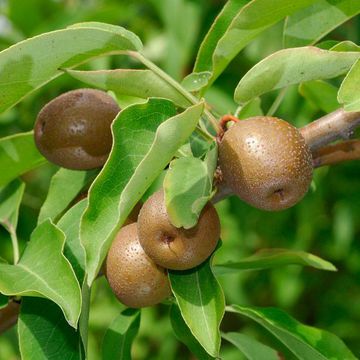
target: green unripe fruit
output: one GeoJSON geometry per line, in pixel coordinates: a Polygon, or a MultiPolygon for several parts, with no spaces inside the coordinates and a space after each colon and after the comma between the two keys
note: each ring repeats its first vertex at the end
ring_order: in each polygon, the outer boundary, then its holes
{"type": "Polygon", "coordinates": [[[106,259],[105,274],[108,281],[114,293],[119,300],[128,307],[139,308],[154,305],[162,301],[171,295],[171,292],[166,270],[155,264],[145,253],[140,244],[138,239],[137,224],[134,223],[121,228],[112,244],[106,259]]]}
{"type": "Polygon", "coordinates": [[[165,268],[176,270],[184,270],[192,268],[200,264],[208,258],[215,249],[220,236],[220,222],[216,211],[212,204],[208,203],[201,212],[197,225],[191,229],[177,228],[172,225],[168,216],[164,200],[164,194],[162,190],[153,194],[144,204],[139,214],[138,220],[139,240],[147,255],[156,263],[165,268]]]}
{"type": "Polygon", "coordinates": [[[231,190],[243,200],[256,208],[271,211],[286,209],[296,204],[307,192],[311,182],[313,169],[311,152],[297,128],[282,120],[274,117],[259,116],[236,122],[225,133],[219,145],[219,164],[224,180],[231,190]]]}
{"type": "Polygon", "coordinates": [[[71,169],[82,170],[96,168],[102,166],[106,161],[112,146],[111,124],[114,119],[120,110],[113,98],[103,91],[92,89],[80,89],[67,92],[57,97],[44,106],[38,115],[34,129],[35,142],[40,152],[50,161],[60,166],[71,169]]]}

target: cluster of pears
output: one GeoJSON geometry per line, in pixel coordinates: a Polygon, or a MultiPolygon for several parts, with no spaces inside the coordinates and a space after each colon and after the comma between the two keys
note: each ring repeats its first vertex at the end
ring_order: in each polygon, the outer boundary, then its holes
{"type": "MultiPolygon", "coordinates": [[[[106,262],[106,276],[116,296],[125,304],[131,307],[140,307],[147,306],[160,302],[170,294],[170,288],[167,276],[167,270],[186,270],[197,266],[207,259],[215,249],[220,235],[220,225],[218,216],[213,206],[209,202],[201,212],[197,225],[191,229],[176,228],[171,222],[166,211],[163,190],[152,195],[144,204],[134,222],[123,227],[117,235],[108,254],[106,262]]],[[[294,205],[305,195],[311,182],[313,169],[311,152],[300,132],[290,124],[277,118],[261,116],[235,122],[219,140],[219,165],[224,181],[233,192],[246,202],[260,209],[273,211],[285,209],[294,205]]],[[[35,142],[40,152],[50,161],[65,168],[82,170],[100,167],[105,163],[112,146],[111,124],[120,110],[114,99],[105,92],[93,89],[80,89],[65,93],[46,104],[38,115],[34,130],[35,142]]]]}

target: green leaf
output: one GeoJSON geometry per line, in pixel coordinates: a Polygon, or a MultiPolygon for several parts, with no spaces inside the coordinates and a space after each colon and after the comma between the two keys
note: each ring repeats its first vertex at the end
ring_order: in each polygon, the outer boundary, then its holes
{"type": "Polygon", "coordinates": [[[187,76],[182,80],[181,85],[187,90],[193,92],[193,91],[197,91],[206,86],[212,74],[208,70],[203,72],[196,73],[192,73],[187,76]]]}
{"type": "Polygon", "coordinates": [[[88,200],[84,199],[69,209],[59,221],[57,225],[59,229],[63,231],[66,237],[64,249],[64,254],[71,264],[73,268],[78,280],[81,285],[84,279],[85,273],[85,253],[84,249],[81,244],[80,239],[80,225],[81,217],[87,205],[87,201],[88,200]]]}
{"type": "Polygon", "coordinates": [[[21,175],[47,162],[37,149],[34,140],[33,132],[28,132],[26,133],[21,133],[2,138],[0,140],[0,186],[4,185],[21,175]]]}
{"type": "Polygon", "coordinates": [[[312,45],[317,42],[327,34],[349,19],[356,15],[360,12],[360,2],[352,0],[335,0],[331,1],[325,0],[320,0],[310,6],[301,10],[289,17],[288,17],[284,31],[284,47],[288,48],[301,46],[312,45]]]}
{"type": "Polygon", "coordinates": [[[169,99],[179,106],[185,108],[191,105],[189,101],[185,98],[175,89],[151,70],[116,69],[116,70],[83,71],[73,70],[66,70],[66,72],[74,78],[87,84],[93,86],[106,90],[110,90],[114,92],[118,95],[126,95],[146,99],[150,97],[160,97],[169,99]]]}
{"type": "Polygon", "coordinates": [[[301,251],[282,249],[262,249],[253,255],[238,262],[232,263],[218,264],[213,267],[217,275],[237,272],[240,270],[256,270],[269,269],[287,265],[294,265],[309,266],[317,269],[331,271],[335,271],[337,270],[331,263],[312,254],[301,251]]]}
{"type": "MultiPolygon", "coordinates": [[[[171,162],[164,180],[165,203],[170,220],[173,225],[177,227],[183,227],[186,229],[192,228],[197,224],[200,213],[210,198],[212,193],[212,181],[215,168],[213,167],[208,168],[206,163],[197,158],[191,157],[182,157],[171,162]]],[[[216,156],[215,163],[218,161],[216,156]]]]}
{"type": "Polygon", "coordinates": [[[10,183],[6,186],[0,188],[0,224],[10,233],[15,233],[18,221],[18,216],[20,204],[22,199],[25,188],[25,184],[21,181],[19,179],[15,179],[10,183]]]}
{"type": "Polygon", "coordinates": [[[307,47],[281,50],[269,56],[257,64],[246,73],[239,83],[235,91],[234,97],[236,102],[240,103],[244,103],[269,91],[285,87],[290,85],[312,80],[327,79],[336,77],[347,72],[354,63],[360,56],[359,52],[342,52],[322,50],[315,47],[307,47]]]}
{"type": "Polygon", "coordinates": [[[225,5],[214,21],[211,27],[203,40],[198,52],[196,60],[194,67],[194,73],[198,72],[209,71],[211,75],[212,65],[212,57],[217,45],[219,41],[225,33],[229,26],[231,22],[237,14],[241,8],[249,2],[248,0],[228,0],[225,5]]]}
{"type": "Polygon", "coordinates": [[[191,352],[195,355],[197,359],[202,360],[208,360],[214,358],[208,354],[195,338],[186,324],[183,319],[180,311],[178,306],[172,304],[170,311],[170,318],[173,330],[177,339],[186,345],[191,352]]]}
{"type": "Polygon", "coordinates": [[[338,42],[338,43],[330,47],[330,50],[335,51],[341,51],[360,52],[360,46],[350,41],[341,41],[343,42],[338,42]]]}
{"type": "Polygon", "coordinates": [[[140,311],[137,309],[124,309],[121,313],[113,322],[107,330],[105,334],[102,346],[102,359],[107,360],[111,360],[115,359],[120,360],[126,360],[131,359],[131,346],[138,332],[140,324],[140,311]]]}
{"type": "Polygon", "coordinates": [[[360,60],[358,60],[352,67],[346,76],[342,83],[338,93],[338,101],[343,104],[345,111],[360,111],[360,91],[359,87],[360,71],[360,60]]]}
{"type": "Polygon", "coordinates": [[[318,0],[299,0],[295,1],[283,0],[275,0],[271,1],[265,0],[252,0],[239,11],[229,26],[224,34],[218,42],[212,53],[212,59],[211,66],[201,67],[196,67],[195,71],[211,71],[213,75],[209,84],[211,84],[222,72],[226,67],[234,58],[251,40],[271,26],[288,16],[303,8],[312,4],[318,0]]]}
{"type": "Polygon", "coordinates": [[[75,25],[67,29],[50,32],[25,40],[5,50],[0,53],[0,91],[1,97],[0,112],[4,111],[17,103],[26,96],[63,73],[59,68],[67,68],[76,66],[94,57],[124,50],[139,50],[143,47],[137,36],[130,32],[118,26],[89,22],[75,25]]]}
{"type": "Polygon", "coordinates": [[[283,311],[275,308],[261,308],[233,305],[227,308],[229,312],[234,312],[248,317],[257,322],[277,338],[300,360],[344,360],[357,359],[341,340],[336,336],[326,331],[304,325],[300,323],[283,311]]]}
{"type": "Polygon", "coordinates": [[[208,140],[207,138],[206,141],[202,135],[201,135],[196,131],[194,131],[189,140],[189,142],[192,154],[196,157],[202,157],[209,151],[213,144],[213,142],[208,140]]]}
{"type": "Polygon", "coordinates": [[[245,119],[251,117],[264,115],[263,111],[261,107],[261,99],[259,98],[254,98],[236,111],[236,116],[240,119],[245,119]]]}
{"type": "Polygon", "coordinates": [[[77,322],[80,314],[81,302],[80,288],[73,270],[68,261],[62,254],[65,238],[63,233],[54,225],[49,221],[45,221],[34,230],[30,240],[18,264],[14,265],[0,264],[0,292],[6,295],[35,296],[49,298],[60,306],[67,320],[71,326],[76,327],[77,322]]]}
{"type": "Polygon", "coordinates": [[[85,171],[71,170],[63,168],[60,168],[56,174],[52,178],[46,200],[40,210],[38,221],[39,224],[49,217],[54,222],[60,214],[65,210],[79,193],[96,175],[97,171],[85,171]]]}
{"type": "Polygon", "coordinates": [[[315,80],[309,82],[301,83],[299,86],[299,91],[302,96],[313,105],[316,109],[320,109],[327,113],[334,111],[340,107],[340,106],[337,100],[337,95],[338,89],[330,83],[320,80],[315,80]]]}
{"type": "Polygon", "coordinates": [[[101,172],[90,188],[89,197],[89,205],[82,219],[81,230],[81,239],[86,251],[88,278],[89,286],[94,280],[114,237],[131,210],[140,199],[144,193],[170,161],[177,150],[187,139],[193,131],[203,110],[203,103],[190,107],[182,113],[177,115],[173,104],[167,100],[161,99],[149,99],[148,103],[133,105],[123,110],[115,120],[112,127],[114,140],[112,150],[108,160],[101,172]]]}
{"type": "Polygon", "coordinates": [[[55,360],[74,359],[82,360],[81,351],[81,343],[78,332],[67,324],[58,306],[49,300],[41,298],[24,298],[22,301],[20,315],[18,321],[18,332],[20,353],[23,360],[31,359],[44,360],[51,359],[55,360]]]}
{"type": "Polygon", "coordinates": [[[269,347],[250,337],[244,334],[237,333],[233,332],[228,332],[230,333],[222,334],[222,338],[228,341],[234,345],[245,355],[248,360],[279,360],[279,356],[278,352],[269,347]]]}
{"type": "Polygon", "coordinates": [[[183,319],[196,339],[207,352],[211,356],[216,357],[219,355],[220,345],[221,341],[219,327],[224,314],[225,301],[222,289],[212,272],[210,265],[210,259],[201,265],[191,270],[179,272],[173,271],[168,272],[171,283],[171,287],[180,309],[183,319]]]}
{"type": "Polygon", "coordinates": [[[7,306],[9,302],[9,298],[6,296],[0,293],[0,309],[1,309],[7,306]]]}

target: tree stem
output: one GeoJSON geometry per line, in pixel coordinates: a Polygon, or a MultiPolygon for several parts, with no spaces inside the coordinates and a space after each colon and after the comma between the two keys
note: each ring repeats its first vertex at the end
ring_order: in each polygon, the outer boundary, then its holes
{"type": "Polygon", "coordinates": [[[346,112],[341,108],[314,121],[301,128],[300,131],[311,150],[314,151],[336,140],[341,139],[347,140],[352,135],[355,128],[360,125],[360,112],[346,112]]]}
{"type": "Polygon", "coordinates": [[[327,165],[331,165],[351,160],[360,160],[360,140],[356,139],[326,146],[317,150],[312,153],[313,157],[313,164],[314,168],[315,168],[327,165]]]}

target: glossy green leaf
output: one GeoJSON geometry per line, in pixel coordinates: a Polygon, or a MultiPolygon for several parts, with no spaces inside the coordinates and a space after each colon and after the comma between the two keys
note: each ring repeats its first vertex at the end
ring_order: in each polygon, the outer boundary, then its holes
{"type": "Polygon", "coordinates": [[[343,359],[351,360],[356,358],[341,340],[336,336],[326,331],[304,325],[300,323],[283,311],[275,308],[260,308],[234,305],[228,308],[228,311],[240,314],[250,318],[258,323],[280,340],[298,359],[303,360],[345,360],[343,359]]]}
{"type": "Polygon", "coordinates": [[[20,315],[18,321],[18,333],[20,353],[23,360],[29,359],[46,360],[50,359],[57,360],[72,359],[70,360],[82,359],[81,352],[81,343],[78,332],[69,325],[64,318],[59,307],[48,299],[30,297],[22,300],[20,315]]]}
{"type": "Polygon", "coordinates": [[[186,345],[193,355],[195,355],[197,359],[202,360],[209,360],[214,358],[208,354],[195,338],[186,324],[183,319],[180,311],[178,306],[172,304],[170,311],[170,318],[173,330],[177,339],[186,345]]]}
{"type": "Polygon", "coordinates": [[[202,157],[209,151],[213,144],[213,142],[206,139],[196,131],[191,135],[191,136],[189,140],[190,147],[191,149],[192,155],[199,158],[202,157]]]}
{"type": "Polygon", "coordinates": [[[10,233],[15,233],[18,221],[18,216],[20,204],[22,199],[25,188],[25,184],[18,179],[16,179],[10,183],[6,186],[0,188],[0,224],[10,233]]]}
{"type": "Polygon", "coordinates": [[[211,79],[210,84],[219,76],[226,67],[243,48],[253,39],[258,35],[274,24],[297,11],[310,5],[318,0],[299,0],[295,1],[283,0],[275,0],[271,1],[265,0],[252,0],[239,11],[229,26],[224,34],[218,42],[212,54],[211,68],[208,63],[206,67],[197,67],[194,71],[210,71],[214,74],[211,79]]]}
{"type": "Polygon", "coordinates": [[[330,47],[330,50],[335,51],[341,51],[360,52],[360,46],[351,41],[346,41],[348,40],[340,42],[330,47]]]}
{"type": "Polygon", "coordinates": [[[54,222],[60,214],[65,210],[79,193],[95,176],[97,171],[85,171],[71,170],[63,168],[60,168],[56,174],[52,177],[47,197],[42,207],[41,207],[38,219],[38,224],[49,218],[54,222]]]}
{"type": "Polygon", "coordinates": [[[338,101],[343,104],[345,111],[360,111],[360,90],[359,86],[360,72],[360,60],[358,60],[352,67],[346,76],[340,87],[338,94],[338,101]]]}
{"type": "Polygon", "coordinates": [[[320,109],[326,113],[329,113],[339,108],[340,106],[337,100],[338,89],[330,83],[320,80],[315,80],[309,82],[301,83],[299,86],[299,90],[300,94],[316,108],[320,109]]]}
{"type": "Polygon", "coordinates": [[[194,68],[194,73],[198,72],[209,71],[211,75],[212,65],[212,57],[216,47],[220,39],[224,35],[230,24],[241,8],[249,2],[248,0],[228,0],[225,5],[214,21],[211,27],[203,40],[198,52],[194,68]]]}
{"type": "Polygon", "coordinates": [[[0,112],[4,111],[17,103],[27,95],[63,73],[59,68],[67,68],[76,66],[94,57],[124,50],[140,50],[142,46],[138,37],[132,33],[120,27],[112,25],[91,22],[74,25],[66,29],[46,33],[23,41],[5,50],[0,53],[0,91],[1,97],[0,112]]]}
{"type": "Polygon", "coordinates": [[[181,85],[187,90],[192,92],[195,91],[199,91],[199,90],[207,85],[211,76],[211,72],[207,71],[203,71],[205,72],[196,73],[192,73],[187,76],[182,80],[181,85]]]}
{"type": "Polygon", "coordinates": [[[284,31],[284,47],[288,48],[301,46],[312,45],[317,42],[327,34],[343,23],[359,13],[360,11],[360,2],[352,0],[334,0],[330,1],[326,0],[319,0],[310,6],[297,12],[289,17],[288,17],[284,31]]]}
{"type": "Polygon", "coordinates": [[[278,352],[271,348],[261,343],[253,338],[243,334],[232,332],[228,332],[230,333],[222,334],[222,338],[228,341],[234,345],[245,355],[248,360],[279,360],[279,356],[278,352]]]}
{"type": "Polygon", "coordinates": [[[40,154],[35,145],[33,132],[28,132],[26,133],[21,133],[2,138],[0,140],[0,186],[4,185],[21,175],[47,162],[46,159],[40,154]]]}
{"type": "Polygon", "coordinates": [[[211,356],[218,357],[221,341],[219,327],[224,314],[225,301],[222,289],[212,271],[210,265],[210,259],[201,265],[191,270],[180,272],[170,271],[169,276],[172,290],[179,306],[183,319],[196,339],[207,352],[211,356]]]}
{"type": "Polygon", "coordinates": [[[197,158],[191,157],[182,157],[171,162],[164,181],[165,203],[170,220],[173,225],[177,227],[182,227],[186,229],[194,227],[197,223],[201,211],[208,201],[212,192],[212,180],[214,172],[210,174],[206,163],[197,158]]]}
{"type": "Polygon", "coordinates": [[[218,264],[213,267],[217,275],[237,272],[243,270],[258,270],[274,268],[287,265],[294,265],[309,266],[317,269],[329,271],[335,271],[337,270],[331,263],[312,254],[301,251],[282,249],[262,249],[253,255],[238,262],[230,263],[218,264]]]}
{"type": "Polygon", "coordinates": [[[89,205],[82,219],[81,230],[81,239],[86,251],[88,278],[89,286],[95,278],[114,236],[134,206],[141,198],[144,193],[170,161],[177,150],[187,139],[194,130],[203,110],[203,103],[190,107],[182,113],[177,115],[173,104],[167,100],[161,99],[150,99],[147,103],[130,106],[122,111],[114,122],[112,127],[114,141],[112,150],[108,160],[101,172],[90,188],[89,197],[89,205]]]}
{"type": "Polygon", "coordinates": [[[119,95],[126,95],[146,99],[150,97],[160,97],[169,99],[179,106],[185,108],[191,105],[188,100],[164,80],[152,71],[150,70],[115,69],[115,70],[84,71],[72,70],[67,70],[66,72],[73,77],[89,85],[103,89],[112,91],[119,95]]]}
{"type": "Polygon", "coordinates": [[[269,56],[251,68],[241,80],[236,88],[234,96],[236,102],[240,103],[244,103],[269,91],[285,87],[290,85],[312,80],[327,79],[336,77],[347,72],[360,56],[359,52],[342,52],[322,50],[315,47],[305,47],[281,50],[269,56]]]}
{"type": "Polygon", "coordinates": [[[120,360],[126,360],[131,359],[131,346],[138,332],[140,324],[140,311],[137,309],[125,309],[113,322],[107,330],[105,334],[102,346],[102,360],[111,360],[115,359],[120,360]]]}
{"type": "Polygon", "coordinates": [[[64,234],[54,225],[49,221],[45,221],[35,229],[27,246],[18,264],[14,265],[0,264],[0,292],[6,295],[35,296],[46,297],[58,304],[62,310],[69,324],[75,328],[79,317],[81,305],[81,297],[79,285],[76,279],[74,272],[69,263],[62,253],[65,239],[64,234]]]}
{"type": "Polygon", "coordinates": [[[64,215],[59,221],[57,225],[65,234],[66,238],[64,249],[64,254],[71,264],[73,268],[78,280],[81,285],[84,279],[85,273],[85,253],[84,249],[81,244],[80,239],[80,225],[81,217],[87,205],[87,200],[83,199],[67,211],[64,215]]]}

